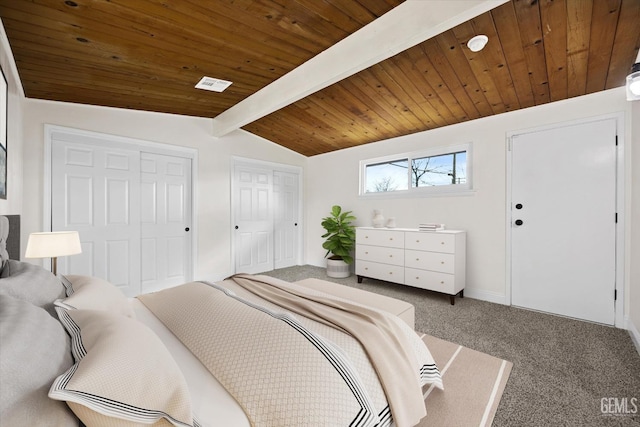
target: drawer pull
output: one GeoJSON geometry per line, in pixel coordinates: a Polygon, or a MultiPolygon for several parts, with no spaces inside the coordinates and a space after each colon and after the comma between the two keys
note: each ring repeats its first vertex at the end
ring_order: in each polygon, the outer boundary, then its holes
{"type": "Polygon", "coordinates": [[[364,251],[366,252],[364,253],[368,255],[370,253],[368,251],[364,251]]]}
{"type": "Polygon", "coordinates": [[[391,237],[388,239],[392,241],[394,239],[391,237]]]}
{"type": "Polygon", "coordinates": [[[417,258],[416,257],[416,261],[419,261],[421,259],[417,258]]]}
{"type": "Polygon", "coordinates": [[[442,281],[439,283],[443,284],[446,282],[442,281]]]}
{"type": "Polygon", "coordinates": [[[366,234],[365,239],[368,239],[370,237],[367,235],[366,234]]]}
{"type": "Polygon", "coordinates": [[[390,258],[394,257],[392,256],[394,255],[389,255],[390,258]]]}
{"type": "Polygon", "coordinates": [[[390,275],[394,274],[392,273],[394,272],[389,272],[390,275]]]}
{"type": "Polygon", "coordinates": [[[444,243],[446,242],[441,242],[442,245],[446,244],[444,243]]]}
{"type": "Polygon", "coordinates": [[[443,261],[441,261],[441,264],[443,265],[446,263],[443,261]]]}
{"type": "Polygon", "coordinates": [[[416,276],[416,280],[419,280],[419,276],[416,276]]]}
{"type": "Polygon", "coordinates": [[[368,267],[365,267],[365,270],[368,270],[368,267]]]}
{"type": "Polygon", "coordinates": [[[420,240],[416,240],[416,243],[420,243],[420,240]]]}

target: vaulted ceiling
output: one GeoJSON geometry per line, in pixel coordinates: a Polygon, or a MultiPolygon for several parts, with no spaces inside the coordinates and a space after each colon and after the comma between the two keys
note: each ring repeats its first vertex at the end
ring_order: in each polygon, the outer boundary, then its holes
{"type": "MultiPolygon", "coordinates": [[[[640,48],[640,0],[473,0],[450,2],[439,0],[146,0],[0,0],[0,12],[26,97],[213,118],[243,129],[307,156],[314,155],[622,86],[640,48]],[[374,64],[349,63],[362,52],[375,59],[389,35],[384,19],[401,12],[424,11],[417,19],[437,18],[436,10],[464,6],[481,12],[447,27],[423,40],[418,40],[374,64]],[[356,54],[328,56],[351,36],[374,28],[356,54]],[[204,75],[234,82],[221,94],[193,88],[204,75]],[[465,44],[475,34],[486,34],[490,40],[484,50],[474,53],[465,44]],[[340,72],[327,65],[327,79],[310,66],[321,56],[342,68],[340,72]],[[296,68],[305,88],[296,92],[300,79],[292,81],[296,68]]],[[[402,24],[391,28],[401,34],[402,24]]]]}

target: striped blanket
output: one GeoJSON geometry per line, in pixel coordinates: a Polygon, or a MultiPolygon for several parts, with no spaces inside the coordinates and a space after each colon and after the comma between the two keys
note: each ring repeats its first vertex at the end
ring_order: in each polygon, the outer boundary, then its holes
{"type": "MultiPolygon", "coordinates": [[[[217,284],[195,282],[138,297],[191,351],[241,405],[252,424],[256,426],[298,426],[302,425],[325,426],[389,426],[393,414],[406,414],[404,409],[390,407],[384,384],[363,345],[342,327],[293,313],[292,307],[284,308],[255,294],[251,280],[262,276],[243,276],[217,284]]],[[[414,425],[425,413],[420,386],[428,382],[442,387],[440,376],[429,352],[414,332],[400,320],[399,323],[406,327],[415,378],[410,389],[417,385],[422,408],[395,422],[400,427],[414,425]]],[[[390,343],[379,342],[371,344],[378,347],[388,347],[390,343]]]]}

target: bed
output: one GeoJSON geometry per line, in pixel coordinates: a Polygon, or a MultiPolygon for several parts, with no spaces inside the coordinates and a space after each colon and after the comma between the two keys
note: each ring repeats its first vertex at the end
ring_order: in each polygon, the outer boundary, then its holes
{"type": "Polygon", "coordinates": [[[11,259],[5,249],[9,227],[6,218],[0,216],[0,425],[77,426],[131,426],[135,425],[218,426],[408,426],[415,425],[425,413],[422,387],[442,387],[442,378],[425,344],[405,322],[386,312],[320,291],[262,276],[238,275],[218,283],[194,282],[135,298],[127,298],[114,286],[100,278],[72,275],[56,277],[41,267],[11,259]]]}

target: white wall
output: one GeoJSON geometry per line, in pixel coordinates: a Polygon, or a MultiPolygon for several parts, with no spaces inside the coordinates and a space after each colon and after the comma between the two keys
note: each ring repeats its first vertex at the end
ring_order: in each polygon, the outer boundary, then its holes
{"type": "MultiPolygon", "coordinates": [[[[506,136],[509,132],[605,114],[624,112],[626,121],[630,122],[630,104],[625,99],[623,88],[613,90],[486,118],[317,156],[310,158],[307,170],[307,261],[314,265],[326,265],[323,259],[321,218],[327,215],[333,204],[340,204],[344,209],[353,210],[358,219],[358,225],[371,225],[372,209],[382,209],[385,217],[395,216],[398,227],[416,228],[419,222],[443,222],[448,228],[467,230],[467,285],[465,295],[507,304],[506,255],[506,136]],[[473,194],[464,196],[366,198],[358,196],[359,168],[360,160],[436,147],[466,143],[473,142],[473,194]]],[[[631,157],[625,161],[629,178],[631,171],[631,157]]],[[[630,146],[630,126],[626,126],[626,140],[630,146]]]]}
{"type": "Polygon", "coordinates": [[[24,151],[29,155],[24,157],[23,240],[28,233],[43,230],[43,206],[44,124],[52,124],[155,142],[191,147],[198,150],[197,217],[198,229],[194,230],[198,240],[197,279],[217,280],[231,274],[230,166],[232,156],[241,156],[262,160],[302,166],[307,162],[305,157],[243,131],[237,131],[217,140],[212,137],[212,127],[210,119],[56,102],[27,99],[24,104],[24,151]]]}
{"type": "Polygon", "coordinates": [[[0,24],[0,65],[8,85],[8,105],[7,152],[8,156],[7,173],[7,199],[0,199],[0,215],[22,214],[22,176],[23,172],[22,165],[23,152],[22,143],[22,122],[24,93],[15,66],[4,28],[0,24]]]}
{"type": "Polygon", "coordinates": [[[629,163],[635,166],[631,172],[631,184],[629,189],[629,193],[631,198],[630,207],[630,214],[628,222],[630,238],[628,242],[628,264],[630,268],[628,279],[630,285],[628,327],[631,333],[639,353],[640,353],[640,263],[637,261],[640,260],[640,141],[640,101],[634,101],[632,108],[632,116],[631,125],[633,132],[631,143],[627,147],[627,154],[629,158],[629,163]]]}

